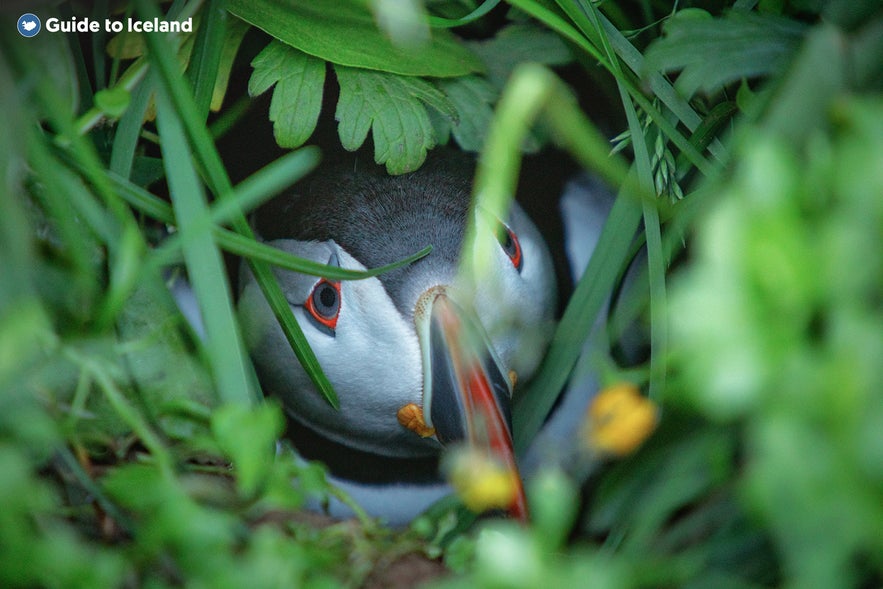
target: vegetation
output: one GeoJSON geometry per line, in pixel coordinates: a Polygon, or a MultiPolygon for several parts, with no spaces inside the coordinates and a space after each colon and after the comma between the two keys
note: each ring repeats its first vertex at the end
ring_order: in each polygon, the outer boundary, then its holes
{"type": "MultiPolygon", "coordinates": [[[[442,557],[450,575],[433,582],[450,587],[872,587],[883,583],[883,78],[883,9],[876,0],[510,1],[510,6],[467,0],[341,2],[332,10],[309,0],[135,1],[121,3],[110,19],[195,19],[193,34],[0,35],[0,105],[6,116],[0,134],[0,565],[3,587],[358,586],[373,582],[403,554],[442,557]],[[453,503],[439,504],[407,530],[393,531],[363,515],[354,522],[321,522],[301,509],[307,499],[337,495],[320,465],[302,463],[279,438],[285,424],[277,403],[263,399],[240,336],[224,254],[248,259],[293,346],[330,403],[337,402],[269,269],[271,264],[329,277],[334,271],[256,243],[243,215],[307,173],[320,158],[315,146],[286,153],[234,183],[217,145],[255,103],[252,97],[273,91],[268,115],[280,147],[310,144],[319,118],[334,116],[343,148],[367,146],[392,175],[418,168],[429,150],[448,142],[482,154],[474,192],[485,207],[506,207],[517,179],[521,152],[552,143],[621,190],[587,270],[575,287],[545,362],[514,410],[517,445],[527,446],[572,375],[596,369],[614,389],[626,380],[641,388],[661,411],[656,432],[633,455],[607,461],[587,437],[584,464],[570,472],[550,469],[527,483],[533,523],[474,519],[453,503]],[[166,284],[184,264],[206,323],[204,337],[196,338],[174,304],[166,284]],[[637,320],[647,327],[648,362],[629,367],[617,353],[623,332],[637,320]],[[611,145],[581,100],[589,79],[618,111],[602,128],[620,133],[611,145]],[[637,261],[637,285],[603,309],[635,255],[635,231],[647,255],[637,261]],[[609,319],[606,339],[586,353],[583,343],[602,308],[609,319]],[[230,80],[246,72],[247,93],[230,80]]],[[[39,17],[107,19],[107,0],[87,8],[72,0],[47,9],[39,17]]],[[[5,31],[19,14],[1,13],[5,31]]]]}

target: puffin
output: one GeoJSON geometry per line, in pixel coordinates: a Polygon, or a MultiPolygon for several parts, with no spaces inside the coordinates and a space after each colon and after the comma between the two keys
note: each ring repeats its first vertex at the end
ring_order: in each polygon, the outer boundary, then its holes
{"type": "Polygon", "coordinates": [[[274,271],[293,313],[340,401],[336,410],[318,392],[294,354],[254,278],[243,264],[238,310],[244,334],[264,393],[280,400],[290,420],[289,435],[302,458],[325,462],[333,481],[343,487],[369,514],[404,523],[451,490],[439,476],[439,458],[448,447],[463,445],[483,453],[507,472],[515,490],[506,511],[514,518],[527,519],[527,505],[514,451],[510,408],[518,384],[528,381],[541,361],[553,330],[557,298],[556,278],[549,250],[537,227],[516,202],[502,219],[472,204],[473,157],[457,152],[431,153],[421,169],[397,177],[356,161],[323,167],[259,209],[251,223],[262,241],[296,256],[343,269],[366,270],[397,262],[430,245],[429,255],[368,279],[336,280],[279,269],[274,271]],[[466,232],[471,219],[476,230],[466,232]]]}

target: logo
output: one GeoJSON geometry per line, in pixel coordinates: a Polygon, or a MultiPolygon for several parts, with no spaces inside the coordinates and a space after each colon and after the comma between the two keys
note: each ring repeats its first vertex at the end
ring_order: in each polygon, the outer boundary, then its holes
{"type": "Polygon", "coordinates": [[[29,13],[24,13],[18,20],[17,26],[19,33],[23,36],[28,38],[36,36],[41,29],[41,21],[36,15],[29,13]]]}

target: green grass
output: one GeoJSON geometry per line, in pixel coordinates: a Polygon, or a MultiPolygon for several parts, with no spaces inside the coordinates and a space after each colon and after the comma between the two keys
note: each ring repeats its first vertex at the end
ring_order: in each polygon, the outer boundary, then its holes
{"type": "MultiPolygon", "coordinates": [[[[422,161],[419,150],[448,140],[482,144],[474,196],[488,210],[505,210],[518,178],[525,138],[546,137],[582,165],[618,188],[613,210],[582,279],[574,287],[547,356],[534,380],[521,390],[513,415],[517,447],[526,448],[573,375],[596,371],[605,386],[630,379],[662,408],[657,432],[635,454],[603,461],[577,439],[573,469],[549,470],[527,482],[534,521],[476,521],[452,500],[438,504],[408,530],[394,531],[360,513],[356,523],[316,523],[300,510],[308,498],[343,495],[326,482],[322,467],[295,461],[290,447],[275,451],[284,424],[278,404],[263,399],[243,344],[222,253],[247,259],[299,358],[329,403],[337,402],[271,271],[271,265],[341,279],[364,279],[390,268],[361,272],[331,269],[257,243],[244,216],[317,166],[320,154],[309,145],[265,164],[234,187],[210,128],[230,137],[249,98],[235,95],[218,114],[209,114],[219,81],[231,67],[248,69],[245,51],[232,62],[221,56],[232,35],[225,2],[130,2],[124,14],[145,18],[198,16],[199,22],[182,72],[183,38],[147,35],[141,53],[131,60],[102,52],[110,35],[82,39],[43,33],[32,40],[0,34],[0,586],[123,587],[359,586],[404,553],[441,557],[454,576],[436,585],[478,587],[876,587],[883,580],[883,14],[877,1],[593,2],[511,0],[510,4],[569,43],[575,61],[566,78],[598,80],[615,101],[622,148],[614,153],[592,112],[572,98],[585,88],[568,85],[549,67],[500,57],[518,55],[502,38],[500,51],[475,52],[466,63],[444,50],[475,48],[444,32],[425,53],[401,53],[380,31],[361,40],[382,57],[365,64],[391,82],[370,111],[409,130],[433,122],[421,144],[404,144],[391,170],[422,161]],[[208,328],[204,341],[195,338],[170,299],[163,273],[184,264],[208,328]],[[650,354],[645,365],[621,365],[617,349],[628,326],[637,321],[646,331],[650,354]],[[495,110],[450,99],[442,90],[453,79],[485,84],[495,110]],[[647,247],[633,288],[605,307],[639,245],[647,247]],[[583,349],[598,312],[609,318],[606,335],[583,349]],[[477,64],[508,77],[500,94],[477,64]]],[[[474,33],[493,33],[482,2],[472,14],[458,3],[433,5],[431,31],[470,22],[474,33]]],[[[341,40],[318,39],[312,59],[335,61],[363,50],[341,40]]],[[[374,21],[357,7],[322,24],[360,31],[374,21]]],[[[376,147],[393,140],[369,128],[376,147]]],[[[271,41],[253,32],[242,46],[271,41]]]]}

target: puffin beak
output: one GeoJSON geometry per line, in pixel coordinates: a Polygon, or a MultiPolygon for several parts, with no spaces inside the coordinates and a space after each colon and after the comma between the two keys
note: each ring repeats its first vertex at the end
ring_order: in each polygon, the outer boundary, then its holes
{"type": "Polygon", "coordinates": [[[426,291],[421,299],[422,307],[416,316],[424,363],[424,419],[443,445],[465,440],[473,451],[477,450],[502,467],[512,489],[511,502],[505,507],[511,516],[527,520],[527,506],[521,479],[515,460],[511,427],[510,401],[512,393],[512,384],[497,360],[488,338],[477,317],[455,302],[441,286],[426,291]]]}

